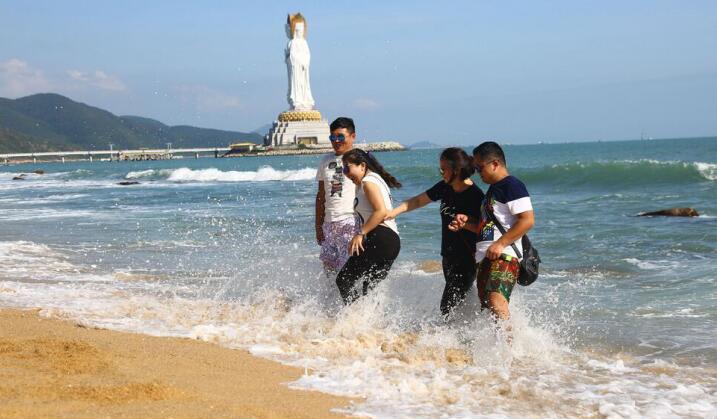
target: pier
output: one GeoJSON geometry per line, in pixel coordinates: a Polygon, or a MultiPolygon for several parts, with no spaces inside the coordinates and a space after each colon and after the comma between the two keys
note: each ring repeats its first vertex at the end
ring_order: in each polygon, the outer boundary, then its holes
{"type": "Polygon", "coordinates": [[[7,164],[14,160],[37,163],[38,159],[42,159],[46,161],[49,159],[54,159],[65,163],[66,159],[70,158],[75,161],[80,160],[85,160],[91,162],[97,159],[104,161],[152,160],[170,159],[177,155],[186,155],[196,158],[207,156],[217,158],[231,149],[228,147],[215,147],[213,148],[140,149],[136,150],[106,150],[84,151],[66,151],[46,152],[24,153],[12,153],[0,154],[0,162],[7,164]]]}

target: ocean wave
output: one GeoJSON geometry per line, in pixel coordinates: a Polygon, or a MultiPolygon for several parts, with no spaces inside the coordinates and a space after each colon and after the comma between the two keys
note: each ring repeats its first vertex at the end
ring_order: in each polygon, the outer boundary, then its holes
{"type": "Polygon", "coordinates": [[[663,184],[684,184],[717,180],[717,164],[700,162],[663,161],[644,159],[636,160],[578,162],[558,164],[535,169],[516,169],[515,173],[527,183],[536,184],[548,184],[568,186],[629,186],[663,184]]]}
{"type": "Polygon", "coordinates": [[[149,170],[136,171],[132,171],[126,174],[125,177],[127,179],[134,179],[147,178],[156,176],[163,171],[160,170],[148,169],[149,170]]]}
{"type": "Polygon", "coordinates": [[[254,182],[277,181],[293,181],[314,180],[316,173],[316,169],[312,168],[306,168],[295,170],[277,170],[269,166],[264,166],[255,171],[223,171],[215,168],[201,169],[196,170],[184,167],[176,169],[148,170],[130,172],[125,175],[125,179],[164,179],[171,182],[183,183],[192,182],[254,182]]]}

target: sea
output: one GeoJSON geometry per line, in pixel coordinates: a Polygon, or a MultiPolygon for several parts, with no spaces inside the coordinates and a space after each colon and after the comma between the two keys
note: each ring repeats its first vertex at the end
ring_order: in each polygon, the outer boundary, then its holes
{"type": "MultiPolygon", "coordinates": [[[[303,368],[304,374],[289,387],[358,397],[338,411],[380,418],[451,417],[615,417],[717,417],[717,138],[521,145],[505,145],[509,170],[527,185],[535,210],[536,225],[529,235],[542,258],[540,279],[530,287],[517,286],[511,298],[512,340],[507,339],[477,303],[475,288],[450,322],[442,321],[438,306],[444,283],[442,273],[425,267],[440,260],[440,221],[437,203],[398,217],[402,250],[387,279],[371,294],[349,307],[342,307],[335,285],[323,275],[314,230],[315,174],[319,156],[178,159],[140,162],[74,162],[0,166],[0,307],[39,308],[41,315],[94,327],[203,340],[303,368]],[[698,217],[638,217],[639,212],[690,206],[700,212],[698,217]],[[11,180],[23,172],[26,180],[11,180]],[[121,181],[140,182],[122,187],[121,181]]],[[[396,203],[420,193],[439,181],[438,149],[377,153],[378,160],[405,185],[392,193],[396,203]]]]}

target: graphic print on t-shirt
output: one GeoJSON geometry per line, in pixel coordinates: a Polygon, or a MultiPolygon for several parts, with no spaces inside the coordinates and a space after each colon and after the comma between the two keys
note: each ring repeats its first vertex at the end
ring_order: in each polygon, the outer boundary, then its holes
{"type": "Polygon", "coordinates": [[[340,197],[342,196],[344,175],[343,174],[343,167],[338,165],[333,161],[329,166],[330,169],[332,164],[335,166],[331,181],[331,196],[337,195],[340,197]]]}
{"type": "Polygon", "coordinates": [[[448,227],[454,219],[457,214],[465,214],[471,217],[480,218],[480,204],[483,199],[484,195],[478,186],[473,184],[461,192],[454,191],[452,187],[441,180],[434,185],[425,192],[429,199],[435,202],[440,200],[439,213],[441,217],[441,255],[461,259],[473,258],[477,235],[471,231],[465,230],[458,232],[450,231],[448,227]]]}
{"type": "Polygon", "coordinates": [[[495,199],[491,197],[490,202],[485,198],[482,206],[481,204],[481,218],[479,224],[479,230],[478,241],[494,241],[494,222],[490,220],[488,213],[494,213],[493,206],[495,199]]]}

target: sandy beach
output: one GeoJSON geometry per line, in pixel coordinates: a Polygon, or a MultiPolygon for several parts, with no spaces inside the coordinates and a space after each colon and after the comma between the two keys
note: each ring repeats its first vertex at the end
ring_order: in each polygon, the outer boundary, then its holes
{"type": "Polygon", "coordinates": [[[0,310],[0,418],[39,417],[163,417],[185,418],[203,417],[294,418],[326,418],[343,417],[329,410],[348,405],[351,400],[315,392],[292,390],[285,384],[299,378],[303,371],[253,356],[242,350],[232,350],[208,343],[186,339],[153,337],[144,335],[88,328],[66,321],[43,318],[35,311],[0,310]]]}

